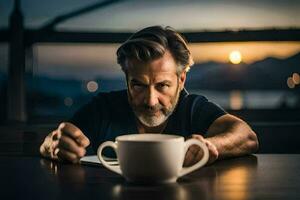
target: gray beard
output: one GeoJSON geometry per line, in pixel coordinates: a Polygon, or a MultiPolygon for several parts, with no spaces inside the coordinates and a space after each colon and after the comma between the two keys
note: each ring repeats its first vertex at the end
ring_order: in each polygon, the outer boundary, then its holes
{"type": "Polygon", "coordinates": [[[154,116],[146,116],[142,114],[137,112],[134,110],[135,115],[142,124],[148,127],[156,127],[160,125],[166,121],[169,117],[172,114],[173,110],[169,112],[166,114],[162,114],[159,116],[158,117],[154,116]]]}
{"type": "Polygon", "coordinates": [[[176,93],[176,97],[175,101],[174,106],[167,110],[168,111],[162,112],[160,109],[161,114],[160,116],[146,115],[145,116],[146,111],[142,112],[139,108],[131,103],[132,101],[132,97],[127,87],[128,100],[131,107],[135,115],[142,124],[148,127],[156,127],[164,123],[171,115],[175,109],[177,105],[179,98],[180,94],[179,87],[179,83],[177,86],[176,93]]]}

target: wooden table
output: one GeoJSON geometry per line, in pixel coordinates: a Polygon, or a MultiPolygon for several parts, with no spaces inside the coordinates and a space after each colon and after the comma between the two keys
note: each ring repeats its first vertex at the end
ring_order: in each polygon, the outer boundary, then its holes
{"type": "Polygon", "coordinates": [[[99,200],[104,199],[125,199],[136,200],[149,199],[153,200],[168,199],[168,200],[175,199],[185,200],[194,199],[200,200],[211,199],[225,200],[234,199],[238,200],[255,199],[280,199],[284,200],[291,199],[300,199],[300,154],[259,154],[243,157],[220,161],[210,166],[205,167],[178,180],[177,183],[164,185],[137,185],[127,183],[122,177],[109,171],[103,167],[97,166],[77,165],[58,163],[38,157],[14,156],[0,156],[0,189],[1,187],[0,199],[71,199],[95,199],[99,200]]]}

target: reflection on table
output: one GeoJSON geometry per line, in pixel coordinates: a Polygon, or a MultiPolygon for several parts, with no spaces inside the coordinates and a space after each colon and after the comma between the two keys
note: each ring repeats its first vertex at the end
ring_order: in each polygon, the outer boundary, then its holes
{"type": "Polygon", "coordinates": [[[120,176],[112,172],[101,166],[75,165],[64,163],[60,163],[37,157],[0,157],[1,178],[0,183],[4,196],[10,199],[83,199],[183,199],[187,200],[192,199],[236,199],[240,200],[249,199],[291,199],[300,198],[300,178],[299,174],[300,170],[300,155],[252,155],[244,157],[224,160],[203,168],[179,179],[176,183],[168,184],[143,185],[128,183],[120,176]]]}

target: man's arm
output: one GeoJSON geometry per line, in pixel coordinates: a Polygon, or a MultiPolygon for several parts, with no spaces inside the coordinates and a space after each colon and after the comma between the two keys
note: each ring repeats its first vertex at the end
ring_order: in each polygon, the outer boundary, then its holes
{"type": "MultiPolygon", "coordinates": [[[[206,144],[210,152],[210,156],[209,163],[213,162],[219,158],[223,158],[239,156],[250,154],[256,152],[258,149],[258,142],[257,137],[254,131],[250,128],[248,124],[242,120],[230,114],[226,114],[218,118],[213,122],[209,128],[205,137],[198,135],[194,135],[191,137],[198,139],[206,144]]],[[[190,148],[186,156],[185,165],[190,165],[201,159],[202,155],[201,153],[196,153],[200,150],[195,146],[192,148],[190,148]]]]}
{"type": "Polygon", "coordinates": [[[55,160],[64,161],[68,161],[74,163],[79,163],[80,158],[84,156],[86,152],[86,148],[90,143],[89,139],[84,135],[80,129],[73,124],[66,122],[62,122],[56,130],[52,131],[44,140],[40,147],[40,153],[43,157],[47,157],[55,160]]]}
{"type": "Polygon", "coordinates": [[[242,120],[230,114],[227,114],[222,116],[215,120],[209,128],[205,139],[209,141],[214,145],[215,145],[219,153],[219,158],[223,158],[236,156],[240,156],[253,153],[258,150],[258,140],[256,135],[254,131],[250,128],[248,124],[242,120]]]}

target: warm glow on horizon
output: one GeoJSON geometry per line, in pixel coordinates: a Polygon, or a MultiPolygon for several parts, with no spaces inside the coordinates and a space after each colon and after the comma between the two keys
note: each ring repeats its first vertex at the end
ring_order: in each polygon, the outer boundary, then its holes
{"type": "MultiPolygon", "coordinates": [[[[123,77],[123,73],[119,65],[117,64],[116,51],[120,44],[49,44],[43,43],[34,47],[34,51],[36,55],[34,62],[35,67],[32,69],[39,69],[33,73],[36,73],[53,77],[70,77],[78,79],[93,80],[100,76],[103,76],[111,78],[119,77],[123,77]]],[[[295,54],[300,52],[300,42],[216,42],[214,43],[190,43],[189,47],[193,56],[195,63],[213,62],[228,63],[228,55],[233,51],[238,50],[242,56],[242,62],[248,64],[262,60],[268,57],[273,57],[281,59],[287,58],[295,54]]]]}
{"type": "Polygon", "coordinates": [[[221,42],[217,43],[197,43],[189,44],[190,49],[194,59],[195,63],[202,63],[211,61],[224,63],[228,63],[228,55],[233,51],[238,49],[242,56],[242,61],[245,63],[250,64],[257,61],[262,60],[268,57],[273,57],[281,59],[287,58],[299,52],[300,52],[300,42],[221,42]]]}
{"type": "Polygon", "coordinates": [[[233,51],[231,52],[230,53],[228,58],[229,60],[232,64],[237,64],[241,63],[242,59],[242,56],[240,52],[238,51],[233,51]]]}

